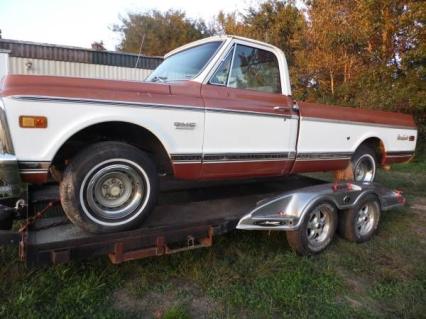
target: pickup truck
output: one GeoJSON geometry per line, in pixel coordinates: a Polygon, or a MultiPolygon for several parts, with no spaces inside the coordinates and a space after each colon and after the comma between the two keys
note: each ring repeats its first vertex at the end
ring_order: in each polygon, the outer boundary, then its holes
{"type": "MultiPolygon", "coordinates": [[[[46,76],[8,75],[3,79],[0,94],[0,136],[1,144],[0,167],[9,167],[8,171],[16,178],[9,166],[16,162],[22,181],[32,184],[59,183],[61,204],[67,216],[72,222],[90,232],[108,232],[128,229],[139,225],[155,205],[159,187],[159,176],[170,175],[177,179],[192,180],[218,180],[252,178],[309,172],[353,169],[355,182],[373,182],[378,166],[408,161],[414,154],[417,136],[416,125],[411,115],[295,101],[292,97],[288,68],[284,53],[272,45],[236,36],[215,36],[188,44],[167,54],[161,65],[143,82],[133,82],[46,76]]],[[[7,184],[8,174],[0,171],[3,183],[7,184]]]]}

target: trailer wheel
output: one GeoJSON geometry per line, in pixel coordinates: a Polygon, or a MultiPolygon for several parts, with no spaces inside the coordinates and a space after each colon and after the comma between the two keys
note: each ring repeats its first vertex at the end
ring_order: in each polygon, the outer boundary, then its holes
{"type": "Polygon", "coordinates": [[[60,187],[60,194],[62,206],[68,218],[75,224],[87,231],[97,233],[103,233],[130,229],[140,224],[155,204],[158,191],[158,183],[155,165],[147,155],[135,147],[121,142],[100,142],[89,147],[77,155],[66,168],[60,187]]]}
{"type": "Polygon", "coordinates": [[[342,211],[339,216],[339,221],[338,230],[341,236],[350,241],[360,243],[370,240],[376,231],[379,223],[381,211],[379,201],[375,195],[368,195],[363,199],[353,208],[342,211]]]}
{"type": "Polygon", "coordinates": [[[324,250],[331,242],[335,233],[337,225],[337,215],[335,206],[327,202],[321,202],[312,207],[306,215],[299,229],[295,231],[289,231],[286,233],[288,242],[293,250],[300,255],[311,255],[316,254],[324,250]]]}
{"type": "Polygon", "coordinates": [[[374,151],[369,147],[365,145],[360,145],[354,154],[352,158],[352,163],[354,179],[357,182],[373,182],[375,178],[376,172],[376,155],[374,151]]]}

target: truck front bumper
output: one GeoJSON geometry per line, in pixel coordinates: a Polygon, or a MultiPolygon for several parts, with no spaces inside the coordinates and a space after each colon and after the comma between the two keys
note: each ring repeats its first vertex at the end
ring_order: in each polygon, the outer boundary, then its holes
{"type": "Polygon", "coordinates": [[[11,198],[15,198],[20,196],[22,191],[22,186],[21,179],[19,173],[18,164],[15,156],[11,154],[4,153],[0,155],[0,200],[5,199],[11,198]]]}

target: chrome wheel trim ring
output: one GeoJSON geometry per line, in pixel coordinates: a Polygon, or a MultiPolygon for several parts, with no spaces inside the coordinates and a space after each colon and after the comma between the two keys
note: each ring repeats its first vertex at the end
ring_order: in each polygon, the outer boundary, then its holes
{"type": "Polygon", "coordinates": [[[370,201],[364,204],[358,211],[356,215],[355,222],[355,230],[359,236],[364,236],[369,234],[374,228],[378,214],[379,207],[376,202],[370,201]]]}
{"type": "Polygon", "coordinates": [[[371,182],[373,181],[375,177],[376,167],[375,159],[369,154],[363,154],[357,161],[354,166],[353,170],[354,180],[357,182],[371,182]]]}
{"type": "Polygon", "coordinates": [[[334,210],[332,206],[328,204],[321,204],[312,210],[308,217],[308,222],[306,230],[307,234],[307,239],[309,244],[314,247],[320,247],[329,241],[331,237],[332,229],[332,215],[334,210]]]}
{"type": "MultiPolygon", "coordinates": [[[[94,167],[87,173],[82,182],[80,188],[79,195],[83,213],[91,220],[97,224],[105,226],[119,226],[130,222],[139,216],[147,205],[151,190],[148,176],[143,168],[138,164],[132,161],[125,159],[111,159],[100,163],[94,167]],[[109,177],[103,176],[106,173],[111,178],[112,173],[116,178],[120,176],[124,179],[120,181],[128,186],[129,180],[133,180],[133,184],[131,195],[126,189],[121,195],[125,197],[109,201],[101,196],[101,188],[109,177]],[[127,174],[126,178],[122,177],[127,174]]],[[[111,195],[116,195],[117,192],[115,188],[111,195]]]]}

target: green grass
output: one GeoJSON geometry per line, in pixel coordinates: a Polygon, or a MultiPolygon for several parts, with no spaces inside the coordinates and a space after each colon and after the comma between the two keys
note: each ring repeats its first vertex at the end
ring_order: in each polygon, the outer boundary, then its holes
{"type": "Polygon", "coordinates": [[[17,260],[16,251],[11,248],[0,248],[0,318],[224,318],[426,318],[426,196],[426,161],[420,160],[416,162],[396,166],[389,172],[379,172],[379,181],[388,186],[402,189],[408,198],[409,206],[384,213],[378,233],[370,242],[360,245],[351,243],[337,237],[331,247],[318,256],[307,258],[298,257],[288,247],[284,234],[261,232],[234,232],[216,239],[212,248],[131,262],[116,266],[109,263],[105,257],[82,262],[45,268],[27,269],[17,260]]]}

